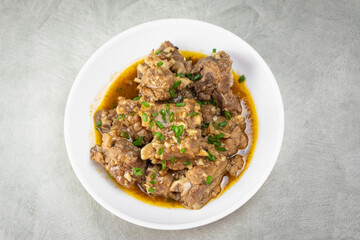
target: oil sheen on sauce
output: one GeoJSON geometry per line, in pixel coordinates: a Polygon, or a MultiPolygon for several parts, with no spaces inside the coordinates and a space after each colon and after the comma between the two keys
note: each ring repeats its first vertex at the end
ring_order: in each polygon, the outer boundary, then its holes
{"type": "MultiPolygon", "coordinates": [[[[246,149],[239,150],[238,154],[242,155],[245,162],[242,172],[236,177],[224,176],[221,184],[222,192],[216,197],[218,197],[240,179],[250,164],[256,143],[258,123],[254,103],[245,82],[239,83],[238,80],[240,75],[232,71],[234,83],[231,89],[237,95],[241,97],[242,114],[246,121],[246,127],[245,132],[248,137],[248,145],[246,149]]],[[[143,63],[145,59],[143,59],[133,63],[122,72],[109,87],[103,97],[99,106],[96,111],[103,109],[110,109],[116,107],[117,103],[117,98],[120,96],[131,99],[138,96],[138,84],[133,81],[137,74],[137,65],[143,63]]],[[[113,179],[117,186],[131,196],[139,200],[152,205],[169,208],[184,208],[181,203],[168,199],[156,197],[151,197],[141,190],[136,184],[129,189],[122,186],[113,179]]],[[[196,63],[198,59],[206,57],[207,55],[201,53],[189,51],[180,51],[183,56],[187,59],[191,59],[193,63],[196,63]]],[[[95,143],[101,145],[102,141],[101,134],[96,129],[95,122],[94,120],[95,143]]],[[[217,198],[214,198],[209,201],[215,200],[217,198]]]]}

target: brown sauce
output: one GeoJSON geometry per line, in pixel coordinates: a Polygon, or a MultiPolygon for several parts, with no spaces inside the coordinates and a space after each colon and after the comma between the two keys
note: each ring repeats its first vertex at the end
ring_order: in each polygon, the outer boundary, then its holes
{"type": "MultiPolygon", "coordinates": [[[[242,155],[245,161],[245,165],[242,172],[236,177],[224,176],[222,184],[226,182],[228,183],[222,187],[222,192],[217,197],[221,196],[221,194],[231,187],[244,173],[248,167],[252,158],[256,143],[258,127],[257,117],[254,103],[245,82],[239,83],[237,80],[240,76],[233,71],[234,86],[230,89],[242,99],[243,115],[245,118],[247,126],[245,132],[248,136],[249,140],[248,147],[244,150],[240,150],[238,154],[242,155]]],[[[103,97],[99,106],[96,111],[103,109],[108,109],[116,107],[118,97],[121,96],[132,99],[138,95],[137,85],[139,85],[133,81],[137,74],[137,65],[143,63],[144,59],[135,62],[123,71],[110,86],[103,97]]],[[[184,206],[180,203],[173,200],[157,197],[151,197],[142,191],[140,187],[134,185],[129,189],[122,186],[113,179],[117,186],[130,195],[139,200],[152,205],[169,208],[183,208],[184,206]]],[[[194,64],[198,59],[206,57],[207,55],[201,53],[189,51],[180,51],[185,58],[190,59],[190,57],[194,64]]],[[[95,121],[94,122],[95,140],[96,144],[101,145],[102,141],[101,134],[96,130],[95,121]]],[[[215,200],[214,198],[209,201],[215,200]]]]}

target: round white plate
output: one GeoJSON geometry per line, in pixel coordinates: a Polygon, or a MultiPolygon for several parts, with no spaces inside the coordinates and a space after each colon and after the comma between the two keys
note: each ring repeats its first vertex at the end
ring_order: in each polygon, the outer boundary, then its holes
{"type": "Polygon", "coordinates": [[[92,197],[105,208],[119,217],[135,224],[150,228],[171,230],[192,228],[210,223],[222,218],[236,210],[252,197],[259,189],[268,177],[277,159],[281,147],[284,127],[284,116],[282,100],[275,78],[266,63],[254,49],[239,37],[224,29],[208,23],[193,20],[181,19],[165,19],[142,24],[122,32],[107,42],[94,53],[81,69],[71,89],[67,102],[64,121],[64,131],[66,147],[71,164],[79,180],[92,197]],[[90,132],[93,128],[92,116],[90,112],[94,107],[94,100],[109,82],[112,75],[124,69],[136,60],[145,56],[153,49],[157,48],[164,40],[168,40],[183,50],[197,51],[210,54],[213,48],[226,51],[233,60],[233,69],[246,75],[246,82],[255,103],[259,122],[259,128],[256,148],[249,167],[239,181],[217,199],[212,201],[200,210],[193,210],[177,208],[171,209],[153,206],[140,201],[128,195],[114,185],[101,167],[89,158],[89,150],[93,142],[90,132]]]}

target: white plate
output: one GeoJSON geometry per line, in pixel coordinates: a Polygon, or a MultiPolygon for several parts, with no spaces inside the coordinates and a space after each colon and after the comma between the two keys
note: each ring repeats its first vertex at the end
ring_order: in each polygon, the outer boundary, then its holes
{"type": "Polygon", "coordinates": [[[64,129],[66,147],[71,164],[79,180],[92,197],[105,208],[119,217],[135,224],[150,228],[171,230],[192,228],[210,223],[222,218],[236,210],[251,198],[259,189],[269,175],[277,159],[281,147],[284,125],[284,117],[282,99],[275,79],[268,66],[256,51],[242,39],[230,32],[217,26],[200,21],[181,19],[167,19],[151,22],[136,26],[117,35],[107,42],[96,51],[85,64],[79,73],[72,87],[68,98],[65,112],[64,129]],[[114,73],[124,69],[136,60],[145,56],[154,48],[157,48],[164,40],[169,40],[183,50],[199,51],[205,53],[210,54],[213,48],[226,51],[233,60],[233,69],[246,75],[246,82],[255,103],[259,122],[259,127],[257,143],[253,158],[247,170],[240,180],[217,199],[208,204],[200,210],[172,209],[157,207],[142,202],[128,195],[118,188],[114,188],[114,183],[107,177],[101,167],[90,160],[89,150],[93,142],[89,133],[93,128],[90,110],[95,98],[99,95],[99,91],[109,84],[110,78],[114,73]]]}

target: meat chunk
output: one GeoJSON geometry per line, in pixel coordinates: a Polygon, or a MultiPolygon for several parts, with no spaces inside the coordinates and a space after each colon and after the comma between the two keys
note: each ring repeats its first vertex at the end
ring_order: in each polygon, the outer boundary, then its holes
{"type": "Polygon", "coordinates": [[[227,166],[227,161],[225,157],[221,155],[219,155],[215,162],[208,162],[207,164],[200,166],[196,166],[186,172],[186,177],[180,180],[174,182],[171,186],[170,191],[175,192],[179,192],[182,203],[186,206],[193,209],[199,209],[205,205],[211,198],[219,194],[221,189],[219,185],[224,174],[227,166]]]}
{"type": "Polygon", "coordinates": [[[137,101],[130,100],[123,97],[118,97],[118,105],[116,108],[117,117],[113,124],[110,132],[112,135],[129,139],[130,137],[134,141],[142,137],[142,144],[145,144],[151,141],[152,137],[152,133],[144,127],[142,125],[141,118],[138,112],[140,108],[141,104],[137,101]]]}
{"type": "MultiPolygon", "coordinates": [[[[117,182],[123,186],[128,188],[135,183],[140,181],[141,176],[145,170],[146,166],[146,162],[142,161],[140,158],[140,149],[136,147],[131,143],[124,139],[120,139],[115,142],[111,142],[109,146],[109,142],[104,143],[104,141],[102,146],[97,145],[90,149],[91,159],[95,161],[100,163],[114,178],[117,182]]],[[[105,136],[109,136],[109,134],[104,134],[105,136]]]]}
{"type": "Polygon", "coordinates": [[[230,176],[235,177],[239,176],[240,174],[244,169],[245,165],[245,161],[244,161],[242,156],[238,155],[232,157],[229,162],[227,168],[228,173],[229,171],[230,176]]]}
{"type": "Polygon", "coordinates": [[[159,171],[162,169],[158,166],[157,165],[147,168],[146,177],[144,184],[142,185],[145,191],[152,196],[155,196],[168,198],[169,196],[170,191],[170,187],[173,181],[173,175],[170,173],[166,171],[159,171]]]}
{"type": "MultiPolygon", "coordinates": [[[[185,74],[191,70],[191,61],[186,62],[185,58],[181,55],[177,48],[173,46],[170,42],[166,41],[155,51],[153,50],[145,59],[145,63],[138,66],[138,77],[135,79],[139,84],[138,88],[140,93],[146,101],[154,101],[165,100],[169,99],[171,95],[169,91],[173,86],[175,82],[180,79],[175,74],[185,74]]],[[[184,79],[184,86],[190,84],[189,80],[184,79]]]]}
{"type": "Polygon", "coordinates": [[[238,98],[233,93],[230,88],[232,84],[233,80],[231,70],[232,61],[229,56],[223,50],[213,55],[199,60],[194,66],[191,72],[194,74],[200,73],[202,78],[195,83],[195,90],[199,99],[209,101],[214,98],[218,104],[223,110],[227,110],[231,112],[241,113],[241,106],[238,98]]]}
{"type": "Polygon", "coordinates": [[[244,131],[245,121],[243,117],[240,114],[233,117],[228,121],[225,117],[221,116],[215,116],[213,121],[205,131],[208,136],[208,143],[212,142],[215,144],[217,142],[221,144],[216,146],[224,149],[223,154],[226,156],[230,156],[238,152],[239,149],[247,148],[246,147],[248,144],[248,140],[247,136],[244,131]],[[223,134],[223,136],[214,141],[214,140],[219,134],[223,134]]]}
{"type": "Polygon", "coordinates": [[[110,131],[113,122],[116,118],[116,113],[115,109],[107,110],[104,109],[97,111],[94,116],[94,120],[97,126],[100,130],[102,133],[106,133],[110,131]]]}

